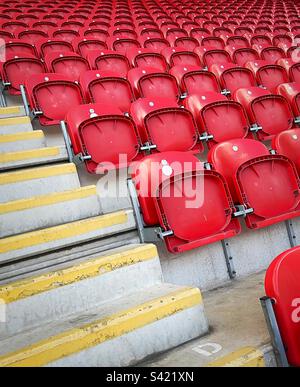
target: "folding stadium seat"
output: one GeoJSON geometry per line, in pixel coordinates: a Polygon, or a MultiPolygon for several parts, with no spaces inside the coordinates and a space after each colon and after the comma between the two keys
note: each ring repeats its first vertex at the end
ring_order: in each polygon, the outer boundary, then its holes
{"type": "Polygon", "coordinates": [[[118,74],[122,77],[126,77],[128,72],[130,68],[130,64],[128,58],[123,55],[114,51],[108,50],[104,50],[100,51],[96,50],[97,51],[90,51],[88,55],[88,59],[91,69],[97,69],[101,71],[110,71],[118,74]]]}
{"type": "Polygon", "coordinates": [[[272,92],[276,92],[276,89],[279,84],[288,82],[288,76],[285,69],[278,65],[270,64],[269,62],[261,60],[256,60],[258,61],[247,62],[245,67],[250,69],[255,74],[256,78],[258,84],[266,88],[272,92]]]}
{"type": "Polygon", "coordinates": [[[265,310],[267,320],[277,321],[278,330],[271,330],[270,333],[273,337],[276,337],[277,348],[275,348],[276,352],[281,355],[280,358],[281,366],[288,367],[288,365],[295,367],[300,367],[300,349],[299,345],[300,335],[299,312],[299,293],[300,273],[299,266],[300,248],[297,246],[282,253],[273,261],[266,272],[265,283],[265,287],[266,297],[260,299],[265,310]]]}
{"type": "Polygon", "coordinates": [[[199,43],[197,39],[190,37],[179,37],[181,38],[177,38],[174,43],[174,47],[181,48],[179,49],[184,49],[188,51],[192,51],[197,47],[199,46],[199,43]]]}
{"type": "Polygon", "coordinates": [[[274,46],[278,46],[279,43],[283,43],[291,45],[293,44],[293,39],[290,35],[286,34],[275,34],[277,35],[273,35],[272,41],[274,46]]]}
{"type": "Polygon", "coordinates": [[[184,106],[190,111],[191,111],[201,132],[201,139],[207,142],[208,147],[210,148],[216,144],[225,141],[235,138],[244,138],[249,136],[252,137],[250,133],[250,125],[246,114],[242,106],[238,103],[234,101],[230,101],[224,96],[216,92],[208,91],[198,95],[191,95],[184,100],[184,106]]]}
{"type": "Polygon", "coordinates": [[[213,31],[213,35],[217,37],[220,37],[224,42],[225,43],[228,36],[232,35],[232,31],[230,29],[223,26],[224,27],[216,27],[213,31]],[[224,40],[225,37],[225,42],[224,40]]]}
{"type": "Polygon", "coordinates": [[[159,53],[165,48],[170,47],[170,43],[165,39],[157,38],[146,38],[143,42],[143,47],[159,53]]]}
{"type": "Polygon", "coordinates": [[[254,140],[246,139],[234,139],[229,141],[218,144],[209,151],[208,160],[213,166],[213,168],[224,176],[229,186],[234,202],[239,204],[249,211],[245,217],[245,221],[248,228],[253,229],[259,229],[300,215],[300,201],[299,178],[295,166],[290,160],[283,156],[279,155],[271,155],[266,146],[262,143],[254,140]]]}
{"type": "Polygon", "coordinates": [[[79,85],[70,78],[65,75],[50,73],[32,75],[31,77],[26,79],[25,84],[25,88],[29,106],[42,125],[57,125],[63,120],[70,109],[84,103],[84,98],[83,93],[79,85]]]}
{"type": "Polygon", "coordinates": [[[206,47],[197,47],[194,51],[199,57],[201,61],[202,66],[205,67],[209,68],[212,64],[216,63],[220,63],[222,64],[227,62],[231,62],[231,60],[230,56],[228,52],[224,50],[217,49],[206,47]]]}
{"type": "Polygon", "coordinates": [[[279,85],[277,89],[277,93],[282,96],[286,98],[289,102],[292,108],[294,115],[296,118],[296,123],[299,124],[300,122],[300,83],[292,82],[294,83],[287,83],[279,85]]]}
{"type": "Polygon", "coordinates": [[[134,98],[133,92],[130,84],[127,79],[123,78],[117,73],[104,71],[100,73],[99,70],[91,70],[82,74],[80,78],[80,84],[86,95],[86,101],[89,101],[93,103],[99,103],[105,101],[109,101],[109,103],[124,112],[129,112],[131,103],[133,102],[134,98]]]}
{"type": "Polygon", "coordinates": [[[183,152],[164,152],[147,156],[140,162],[135,163],[131,173],[133,185],[137,191],[137,196],[141,213],[136,215],[145,226],[139,233],[143,233],[148,229],[149,233],[153,232],[153,240],[163,239],[170,253],[178,253],[234,236],[240,232],[240,225],[237,219],[233,218],[235,210],[232,204],[232,200],[226,184],[222,176],[213,170],[206,170],[196,157],[183,152]]]}
{"type": "Polygon", "coordinates": [[[280,133],[273,138],[272,144],[272,148],[275,149],[278,154],[283,155],[290,159],[295,163],[298,172],[300,175],[300,156],[299,152],[300,146],[300,129],[298,128],[296,129],[291,129],[280,133]]]}
{"type": "Polygon", "coordinates": [[[10,21],[2,24],[2,29],[9,32],[13,34],[15,34],[15,32],[21,29],[24,29],[29,28],[29,25],[23,22],[17,21],[10,21]]]}
{"type": "Polygon", "coordinates": [[[91,104],[78,106],[69,110],[66,116],[67,127],[74,154],[84,162],[88,172],[93,173],[104,173],[104,169],[110,169],[113,167],[124,167],[138,156],[140,145],[140,141],[135,124],[131,118],[123,114],[123,112],[111,104],[102,104],[91,104]],[[123,161],[119,159],[120,154],[127,159],[123,161]]]}
{"type": "Polygon", "coordinates": [[[180,37],[187,37],[188,35],[186,31],[180,28],[166,28],[166,29],[162,27],[162,31],[165,32],[165,37],[170,43],[172,45],[174,44],[175,40],[179,38],[180,37]]]}
{"type": "Polygon", "coordinates": [[[116,29],[113,27],[110,32],[110,35],[115,39],[119,38],[120,39],[131,39],[136,40],[138,37],[137,33],[133,30],[126,28],[128,29],[120,29],[118,28],[116,29]]]}
{"type": "Polygon", "coordinates": [[[80,75],[84,72],[90,69],[89,63],[86,59],[82,57],[78,54],[73,52],[60,52],[56,51],[50,53],[46,55],[45,60],[48,70],[56,73],[63,74],[67,76],[75,81],[79,81],[80,75]]]}
{"type": "Polygon", "coordinates": [[[2,69],[1,71],[3,84],[7,87],[11,95],[20,95],[20,85],[24,84],[24,80],[31,76],[35,74],[40,74],[46,72],[46,67],[44,62],[32,55],[28,54],[20,56],[16,56],[11,54],[6,56],[6,61],[1,65],[2,69]]]}
{"type": "Polygon", "coordinates": [[[48,34],[42,31],[43,30],[27,29],[23,30],[22,28],[22,30],[18,30],[14,33],[17,35],[20,40],[33,45],[35,44],[35,42],[43,38],[48,38],[48,34]]]}
{"type": "Polygon", "coordinates": [[[230,36],[226,36],[226,40],[225,41],[225,37],[221,36],[225,43],[225,45],[233,46],[238,48],[240,47],[242,48],[249,47],[249,42],[247,38],[243,36],[235,35],[228,35],[230,36]]]}
{"type": "Polygon", "coordinates": [[[73,30],[60,28],[53,31],[52,36],[54,38],[59,39],[72,43],[73,40],[77,37],[79,37],[79,32],[73,30]]]}
{"type": "Polygon", "coordinates": [[[89,28],[87,29],[83,29],[81,32],[83,36],[84,37],[88,39],[96,39],[105,42],[107,41],[109,37],[109,33],[105,30],[97,28],[89,28]]]}
{"type": "Polygon", "coordinates": [[[285,54],[283,50],[281,48],[264,44],[256,44],[252,46],[259,54],[262,60],[269,62],[271,64],[276,64],[279,59],[284,58],[285,58],[285,54]]]}
{"type": "Polygon", "coordinates": [[[48,35],[49,36],[51,36],[53,30],[58,28],[58,27],[57,23],[52,22],[48,21],[37,21],[32,24],[32,28],[37,30],[42,31],[48,35]]]}
{"type": "Polygon", "coordinates": [[[258,35],[255,34],[251,36],[250,34],[248,37],[249,42],[250,40],[250,45],[252,46],[256,44],[266,44],[271,46],[272,44],[271,38],[269,36],[265,35],[258,35]]]}
{"type": "Polygon", "coordinates": [[[25,14],[21,15],[18,15],[15,20],[17,20],[25,23],[29,25],[30,25],[36,21],[38,21],[39,20],[37,16],[30,14],[25,14]]]}
{"type": "Polygon", "coordinates": [[[290,80],[291,81],[300,83],[300,62],[294,62],[293,59],[289,58],[290,59],[282,59],[278,60],[277,64],[283,67],[286,71],[289,76],[290,80]]]}
{"type": "Polygon", "coordinates": [[[71,43],[58,39],[52,39],[54,38],[47,39],[43,38],[35,43],[36,48],[41,57],[43,58],[48,54],[56,51],[63,52],[68,52],[73,51],[73,47],[71,43]]]}
{"type": "Polygon", "coordinates": [[[156,69],[148,68],[137,68],[129,70],[128,75],[128,79],[131,84],[135,94],[136,98],[141,97],[154,99],[158,97],[167,98],[171,98],[176,101],[177,101],[180,96],[180,91],[175,78],[170,74],[160,72],[156,69]]]}
{"type": "Polygon", "coordinates": [[[78,32],[84,27],[84,24],[80,22],[76,21],[72,21],[68,20],[66,21],[65,21],[61,24],[61,28],[71,29],[78,32]]]}
{"type": "Polygon", "coordinates": [[[0,38],[4,40],[4,41],[8,41],[9,40],[14,39],[14,34],[7,31],[1,30],[0,31],[0,38]]]}
{"type": "Polygon", "coordinates": [[[258,52],[252,48],[246,47],[238,47],[230,45],[225,47],[226,51],[230,54],[231,57],[233,62],[241,66],[244,66],[247,62],[251,61],[255,61],[260,59],[258,52]]]}
{"type": "Polygon", "coordinates": [[[79,53],[82,57],[87,58],[89,52],[97,50],[102,51],[100,50],[104,50],[108,49],[106,43],[102,41],[95,38],[89,38],[82,37],[78,38],[75,38],[72,43],[73,48],[74,47],[75,51],[79,53]]]}
{"type": "Polygon", "coordinates": [[[20,41],[21,40],[15,39],[11,39],[7,41],[6,42],[5,46],[6,52],[6,56],[24,56],[29,55],[37,56],[37,52],[36,47],[28,43],[20,41]]]}
{"type": "Polygon", "coordinates": [[[203,146],[199,139],[199,134],[193,116],[189,111],[178,106],[173,99],[165,98],[156,98],[152,100],[148,98],[141,98],[131,104],[130,113],[138,128],[142,142],[152,150],[156,152],[173,151],[191,151],[195,153],[203,151],[203,146]]]}
{"type": "Polygon", "coordinates": [[[214,73],[219,81],[222,91],[223,95],[233,95],[237,89],[242,88],[256,86],[256,81],[252,71],[246,68],[237,65],[232,63],[225,63],[223,64],[214,64],[210,66],[210,70],[214,73]]]}
{"type": "Polygon", "coordinates": [[[156,68],[163,72],[167,70],[168,66],[165,57],[161,54],[154,52],[149,49],[141,48],[132,48],[127,51],[127,57],[133,67],[143,67],[143,68],[147,67],[156,68]]]}
{"type": "Polygon", "coordinates": [[[201,62],[198,56],[195,52],[191,51],[188,51],[182,48],[169,47],[162,50],[162,54],[166,59],[170,67],[177,65],[186,65],[197,66],[201,66],[201,62]]]}
{"type": "Polygon", "coordinates": [[[225,46],[225,45],[224,41],[220,38],[219,37],[207,36],[209,37],[204,37],[201,42],[201,46],[202,46],[208,49],[214,49],[223,50],[225,46]]]}
{"type": "Polygon", "coordinates": [[[257,128],[257,135],[260,140],[266,140],[272,138],[277,134],[281,132],[293,128],[293,113],[286,99],[279,95],[272,94],[268,91],[258,87],[251,87],[249,88],[241,89],[237,90],[234,96],[235,100],[243,105],[247,113],[253,128],[257,128]]]}
{"type": "Polygon", "coordinates": [[[122,38],[124,39],[115,38],[117,39],[111,38],[107,40],[108,47],[117,52],[123,55],[126,55],[127,51],[132,48],[141,48],[141,45],[138,40],[132,39],[127,38],[129,39],[122,38]]]}

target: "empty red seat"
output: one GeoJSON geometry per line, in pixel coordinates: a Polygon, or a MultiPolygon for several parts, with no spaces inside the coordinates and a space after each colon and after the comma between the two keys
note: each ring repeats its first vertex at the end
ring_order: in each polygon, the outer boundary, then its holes
{"type": "Polygon", "coordinates": [[[205,37],[201,40],[201,46],[211,49],[222,50],[224,49],[225,45],[224,41],[219,37],[209,36],[205,37]]]}
{"type": "Polygon", "coordinates": [[[241,66],[244,66],[246,62],[252,61],[259,60],[259,55],[257,51],[252,48],[246,47],[238,47],[230,45],[226,47],[226,51],[230,54],[233,61],[235,63],[241,66]]]}
{"type": "Polygon", "coordinates": [[[109,71],[118,73],[122,77],[126,77],[128,72],[130,68],[130,64],[128,59],[123,55],[114,51],[108,50],[104,50],[100,51],[96,50],[97,51],[90,51],[88,55],[88,60],[91,68],[96,69],[103,71],[109,71]]]}
{"type": "Polygon", "coordinates": [[[131,104],[131,115],[136,123],[140,133],[141,137],[143,143],[148,144],[152,147],[155,146],[154,151],[162,152],[167,151],[191,151],[196,152],[203,151],[202,143],[199,140],[199,134],[195,122],[191,113],[187,110],[177,105],[173,99],[165,98],[156,98],[152,100],[148,98],[141,98],[131,104]]]}
{"type": "Polygon", "coordinates": [[[15,39],[11,39],[5,42],[5,52],[6,56],[11,56],[15,55],[20,56],[24,56],[30,55],[37,56],[37,51],[36,47],[28,43],[20,41],[21,40],[15,39]]]}
{"type": "Polygon", "coordinates": [[[288,250],[278,256],[271,264],[266,273],[265,282],[265,289],[267,297],[271,299],[280,333],[286,353],[287,359],[290,365],[296,367],[300,367],[300,349],[299,345],[300,337],[300,326],[299,321],[300,317],[299,302],[299,298],[300,288],[299,290],[300,278],[299,262],[300,256],[300,247],[296,247],[288,250]]]}
{"type": "Polygon", "coordinates": [[[289,75],[290,81],[300,83],[300,62],[293,62],[295,61],[291,58],[287,58],[289,59],[282,59],[278,60],[277,64],[283,67],[289,75]]]}
{"type": "Polygon", "coordinates": [[[161,71],[167,71],[168,66],[166,61],[163,55],[157,52],[144,48],[132,48],[127,51],[127,55],[126,55],[130,62],[133,67],[147,67],[156,68],[161,71]]]}
{"type": "Polygon", "coordinates": [[[293,128],[293,113],[286,99],[279,95],[272,94],[268,91],[257,87],[241,89],[237,90],[234,96],[235,100],[243,105],[247,113],[253,128],[258,127],[257,135],[260,140],[264,140],[272,138],[275,135],[281,132],[293,128]]]}
{"type": "Polygon", "coordinates": [[[250,45],[252,46],[256,44],[266,44],[271,46],[272,44],[271,38],[269,36],[265,35],[255,35],[251,35],[247,38],[250,40],[250,45]]]}
{"type": "Polygon", "coordinates": [[[300,201],[299,178],[294,164],[286,157],[279,155],[271,155],[265,145],[258,141],[247,139],[235,139],[217,145],[209,152],[208,159],[215,169],[224,176],[228,184],[235,203],[242,205],[248,210],[253,210],[246,215],[245,221],[248,228],[255,229],[265,227],[300,215],[300,201]]]}
{"type": "Polygon", "coordinates": [[[162,54],[166,59],[170,67],[177,65],[186,65],[197,66],[201,66],[201,62],[197,54],[191,51],[187,51],[187,50],[180,48],[170,47],[162,50],[162,54]]]}
{"type": "Polygon", "coordinates": [[[55,30],[52,33],[52,37],[55,38],[59,39],[72,43],[72,42],[75,38],[79,37],[79,32],[73,30],[60,28],[55,30]]]}
{"type": "Polygon", "coordinates": [[[84,29],[81,33],[84,38],[89,39],[95,39],[105,42],[107,41],[109,37],[109,33],[105,30],[98,28],[87,28],[89,29],[84,29]]]}
{"type": "Polygon", "coordinates": [[[150,49],[150,50],[159,52],[160,53],[162,49],[167,48],[165,47],[170,47],[170,43],[165,39],[159,38],[151,38],[149,37],[144,39],[143,44],[144,48],[150,49]]]}
{"type": "Polygon", "coordinates": [[[249,136],[249,121],[243,108],[238,102],[230,101],[224,96],[215,92],[204,92],[206,93],[195,95],[191,95],[184,100],[184,104],[187,109],[191,111],[195,119],[201,134],[201,138],[206,141],[209,148],[215,145],[215,144],[235,138],[244,138],[249,136]]]}
{"type": "Polygon", "coordinates": [[[231,62],[231,60],[230,56],[228,52],[224,50],[211,48],[209,47],[197,47],[194,51],[199,57],[203,66],[209,68],[212,64],[217,63],[222,63],[231,62]]]}
{"type": "Polygon", "coordinates": [[[300,147],[300,129],[296,128],[298,129],[293,129],[285,131],[280,133],[274,138],[272,142],[272,146],[277,152],[279,154],[283,155],[287,157],[295,163],[298,173],[300,173],[300,155],[299,151],[300,147]]]}
{"type": "Polygon", "coordinates": [[[242,48],[249,47],[249,42],[247,38],[243,36],[237,35],[229,35],[225,37],[226,39],[225,41],[223,37],[224,36],[221,36],[227,45],[235,47],[240,47],[242,48]]]}
{"type": "Polygon", "coordinates": [[[176,39],[174,43],[174,47],[176,47],[187,50],[188,51],[192,51],[197,47],[199,46],[199,43],[196,38],[188,37],[184,36],[186,37],[180,37],[176,39]]]}
{"type": "Polygon", "coordinates": [[[127,51],[132,48],[141,48],[141,45],[138,40],[127,38],[116,38],[118,39],[110,38],[112,39],[108,39],[107,43],[109,47],[110,48],[124,55],[126,55],[127,51]]]}
{"type": "Polygon", "coordinates": [[[261,59],[266,61],[272,64],[276,64],[279,59],[284,58],[285,58],[285,54],[283,50],[280,48],[275,46],[271,46],[267,44],[255,44],[257,45],[253,45],[253,47],[260,55],[261,59]]]}
{"type": "Polygon", "coordinates": [[[178,99],[180,95],[180,91],[175,78],[170,74],[160,72],[156,69],[148,68],[137,68],[131,69],[128,73],[128,79],[130,82],[137,98],[142,97],[150,98],[152,99],[157,97],[178,99]]]}
{"type": "Polygon", "coordinates": [[[300,83],[292,82],[294,83],[287,83],[279,85],[277,89],[278,94],[282,95],[284,97],[289,101],[290,105],[291,106],[295,117],[299,117],[300,115],[300,83]]]}
{"type": "Polygon", "coordinates": [[[272,92],[275,93],[278,85],[288,82],[288,76],[284,68],[278,65],[271,64],[268,62],[261,60],[251,62],[247,62],[245,66],[251,70],[255,74],[256,78],[258,84],[266,88],[272,92]]]}
{"type": "Polygon", "coordinates": [[[45,62],[49,70],[60,74],[64,74],[75,81],[79,81],[80,75],[84,72],[90,69],[89,64],[87,60],[76,53],[72,52],[61,52],[55,51],[47,54],[45,58],[45,62]]]}
{"type": "Polygon", "coordinates": [[[16,32],[17,35],[20,40],[33,45],[35,44],[35,42],[43,38],[47,38],[48,36],[49,35],[45,32],[41,30],[29,29],[24,29],[26,30],[21,29],[16,32]]]}
{"type": "Polygon", "coordinates": [[[88,55],[90,51],[100,50],[104,50],[108,48],[107,47],[106,43],[102,41],[95,38],[91,38],[82,37],[78,38],[75,38],[72,42],[73,48],[74,46],[75,51],[85,58],[87,58],[88,55]]]}
{"type": "Polygon", "coordinates": [[[70,109],[83,103],[84,103],[84,97],[81,89],[78,83],[74,82],[72,78],[68,78],[66,75],[50,73],[46,73],[44,74],[32,75],[31,77],[26,79],[25,83],[26,93],[28,97],[28,101],[31,109],[34,111],[42,125],[57,125],[65,118],[66,114],[70,109]]]}
{"type": "Polygon", "coordinates": [[[49,53],[57,51],[62,52],[66,51],[69,52],[73,51],[73,47],[72,44],[63,40],[50,38],[51,39],[46,39],[44,38],[36,42],[36,48],[38,51],[41,57],[43,58],[49,53]]]}
{"type": "Polygon", "coordinates": [[[196,157],[183,152],[165,152],[148,156],[141,161],[135,164],[132,170],[132,176],[137,192],[143,219],[146,226],[160,226],[164,240],[168,249],[172,253],[178,253],[234,236],[240,232],[239,222],[233,218],[234,208],[227,186],[221,175],[214,171],[205,169],[196,157]]]}
{"type": "Polygon", "coordinates": [[[230,93],[232,95],[237,89],[242,88],[256,86],[256,81],[252,71],[246,68],[237,65],[232,63],[226,63],[222,64],[215,64],[211,65],[210,69],[217,77],[223,90],[230,93]]]}
{"type": "Polygon", "coordinates": [[[170,74],[176,78],[177,82],[180,87],[182,94],[186,94],[188,95],[205,93],[207,91],[211,91],[220,92],[221,90],[216,77],[213,73],[201,69],[200,67],[192,66],[177,65],[170,69],[170,74]]]}
{"type": "Polygon", "coordinates": [[[6,61],[2,65],[2,80],[8,87],[9,93],[12,95],[20,95],[20,85],[24,85],[24,81],[29,77],[35,74],[46,73],[46,67],[44,62],[32,55],[15,56],[10,54],[6,57],[6,61]]]}
{"type": "Polygon", "coordinates": [[[117,167],[124,167],[136,158],[139,152],[140,142],[136,128],[132,119],[124,115],[123,112],[111,104],[102,104],[91,104],[74,107],[67,112],[66,119],[67,127],[73,150],[75,155],[81,155],[81,158],[85,163],[88,172],[93,173],[103,173],[107,170],[117,167]]]}
{"type": "Polygon", "coordinates": [[[274,45],[274,46],[278,46],[280,43],[289,44],[291,45],[293,43],[293,39],[290,35],[286,34],[277,34],[273,36],[272,41],[274,45]]]}
{"type": "Polygon", "coordinates": [[[82,74],[80,78],[80,83],[86,95],[86,100],[95,103],[99,103],[107,101],[113,106],[115,106],[123,112],[129,112],[131,103],[134,99],[133,91],[129,82],[117,73],[105,71],[91,70],[82,74]]]}

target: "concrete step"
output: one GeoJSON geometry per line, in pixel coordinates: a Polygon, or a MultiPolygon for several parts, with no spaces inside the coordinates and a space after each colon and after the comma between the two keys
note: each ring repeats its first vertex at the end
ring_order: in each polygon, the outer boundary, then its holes
{"type": "Polygon", "coordinates": [[[15,117],[20,117],[25,116],[25,110],[24,106],[20,105],[18,106],[14,106],[0,107],[0,119],[15,117]]]}
{"type": "Polygon", "coordinates": [[[0,154],[0,171],[19,168],[23,168],[32,166],[59,162],[68,160],[67,152],[65,146],[56,146],[54,147],[48,147],[36,149],[5,153],[0,154]]]}
{"type": "Polygon", "coordinates": [[[31,132],[22,132],[11,134],[0,135],[0,153],[6,153],[26,150],[33,149],[37,149],[42,148],[46,146],[46,142],[44,132],[40,130],[36,130],[31,132]]]}
{"type": "Polygon", "coordinates": [[[0,367],[15,366],[124,366],[133,365],[148,356],[170,349],[207,332],[207,321],[205,317],[201,294],[197,288],[185,288],[167,284],[160,284],[131,294],[107,303],[99,308],[93,308],[84,312],[41,327],[12,337],[1,341],[0,356],[0,367]]]}
{"type": "Polygon", "coordinates": [[[6,303],[6,323],[0,325],[0,341],[6,337],[53,321],[59,321],[62,317],[90,309],[98,305],[122,297],[137,290],[153,286],[162,282],[162,274],[158,255],[156,247],[151,244],[133,244],[109,250],[93,256],[83,258],[68,264],[61,264],[43,273],[17,281],[13,281],[0,286],[0,299],[6,303]]]}
{"type": "Polygon", "coordinates": [[[235,280],[227,285],[215,290],[203,293],[204,304],[210,327],[210,333],[203,337],[178,348],[156,357],[147,362],[140,364],[141,366],[160,367],[166,367],[170,366],[183,367],[187,366],[196,367],[212,366],[221,367],[237,366],[242,367],[259,367],[276,365],[274,353],[270,343],[270,338],[259,299],[265,294],[264,287],[264,272],[235,280]]]}
{"type": "Polygon", "coordinates": [[[52,165],[48,167],[40,167],[3,173],[0,174],[0,203],[22,199],[30,198],[36,194],[43,195],[75,189],[80,187],[80,184],[77,173],[76,166],[70,162],[66,164],[62,164],[52,165]]]}
{"type": "Polygon", "coordinates": [[[58,225],[100,215],[101,209],[98,196],[97,195],[96,186],[88,186],[62,192],[58,192],[45,195],[33,196],[33,197],[4,203],[0,203],[0,236],[1,238],[58,225]]]}
{"type": "Polygon", "coordinates": [[[5,118],[0,114],[0,135],[10,134],[14,134],[22,132],[31,132],[34,130],[33,129],[30,118],[26,116],[20,117],[11,117],[5,118]]]}
{"type": "Polygon", "coordinates": [[[0,239],[0,264],[2,264],[54,251],[54,250],[63,249],[90,241],[111,236],[115,234],[122,233],[136,228],[134,216],[132,210],[126,210],[89,218],[52,227],[0,239]]]}

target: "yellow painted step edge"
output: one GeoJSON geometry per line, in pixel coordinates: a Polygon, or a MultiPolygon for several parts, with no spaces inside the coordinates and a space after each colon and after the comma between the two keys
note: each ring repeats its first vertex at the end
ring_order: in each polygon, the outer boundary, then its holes
{"type": "Polygon", "coordinates": [[[114,213],[108,214],[62,225],[27,233],[1,239],[0,240],[0,254],[16,250],[22,249],[57,240],[65,239],[84,234],[100,229],[113,226],[114,225],[127,223],[128,217],[126,211],[120,211],[114,213]]]}
{"type": "Polygon", "coordinates": [[[184,288],[153,300],[107,317],[102,319],[62,333],[22,349],[14,353],[6,355],[0,357],[0,367],[4,367],[11,366],[20,367],[43,366],[60,359],[77,353],[133,331],[152,323],[202,303],[202,298],[199,289],[193,288],[184,288]]]}
{"type": "Polygon", "coordinates": [[[10,106],[8,107],[1,107],[0,110],[0,116],[2,115],[11,114],[15,114],[20,113],[21,109],[21,107],[19,106],[10,106]]]}
{"type": "Polygon", "coordinates": [[[264,355],[262,351],[256,348],[252,347],[245,347],[238,350],[215,361],[208,364],[208,367],[266,367],[265,362],[264,355]]]}
{"type": "Polygon", "coordinates": [[[153,259],[158,256],[156,247],[152,244],[148,244],[129,248],[125,250],[109,255],[96,257],[92,259],[64,269],[44,274],[23,280],[14,282],[7,285],[0,286],[0,299],[7,304],[45,292],[104,274],[120,268],[153,259]]]}
{"type": "Polygon", "coordinates": [[[0,215],[6,214],[8,213],[27,210],[39,207],[52,205],[68,201],[83,199],[97,194],[96,186],[87,186],[71,190],[59,192],[38,196],[31,197],[26,199],[22,199],[10,202],[0,203],[0,215]]]}
{"type": "MultiPolygon", "coordinates": [[[[30,124],[31,122],[30,118],[26,116],[21,117],[17,117],[1,118],[1,113],[0,116],[0,127],[3,126],[21,125],[24,124],[30,124]]],[[[4,113],[7,114],[11,114],[9,113],[4,113]]]]}
{"type": "Polygon", "coordinates": [[[29,141],[31,140],[44,138],[44,132],[41,130],[34,130],[36,131],[26,132],[22,132],[11,134],[6,134],[0,135],[0,143],[8,143],[20,141],[29,141]]]}
{"type": "Polygon", "coordinates": [[[0,154],[0,163],[16,162],[19,161],[33,159],[37,159],[41,158],[58,156],[60,153],[60,148],[58,147],[47,147],[43,148],[37,149],[23,151],[13,152],[11,152],[0,154]]]}
{"type": "Polygon", "coordinates": [[[36,179],[40,179],[54,176],[63,175],[73,174],[77,172],[75,164],[71,163],[62,164],[44,167],[33,168],[20,171],[4,173],[0,173],[0,185],[11,184],[20,182],[24,181],[28,181],[36,179]]]}

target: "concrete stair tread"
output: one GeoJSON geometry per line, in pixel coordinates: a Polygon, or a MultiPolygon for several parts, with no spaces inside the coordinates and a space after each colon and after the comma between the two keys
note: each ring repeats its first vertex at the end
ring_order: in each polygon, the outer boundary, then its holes
{"type": "Polygon", "coordinates": [[[56,226],[25,233],[0,239],[0,262],[5,263],[14,260],[24,258],[54,250],[59,248],[63,248],[100,238],[106,237],[121,232],[125,232],[136,228],[132,210],[126,210],[103,215],[96,216],[81,220],[67,223],[56,226]]]}
{"type": "Polygon", "coordinates": [[[0,171],[5,170],[17,168],[22,168],[29,167],[34,165],[38,165],[64,161],[68,160],[67,152],[65,146],[56,146],[52,147],[48,147],[12,152],[4,153],[0,154],[0,171]]]}
{"type": "Polygon", "coordinates": [[[2,119],[12,117],[16,117],[25,116],[25,111],[24,106],[20,105],[18,106],[13,106],[1,107],[0,110],[0,119],[2,119]]]}
{"type": "Polygon", "coordinates": [[[17,134],[21,132],[25,132],[32,133],[33,129],[30,118],[26,116],[22,116],[16,117],[8,116],[4,118],[3,118],[0,113],[0,134],[3,135],[7,134],[8,135],[17,134]]]}
{"type": "Polygon", "coordinates": [[[0,355],[0,366],[17,365],[45,365],[66,356],[74,354],[131,332],[150,324],[179,313],[188,309],[202,305],[201,293],[195,288],[186,288],[169,284],[161,284],[141,290],[103,305],[63,319],[58,322],[48,324],[37,329],[28,331],[1,341],[0,355]],[[6,354],[17,352],[11,355],[6,354]]]}
{"type": "Polygon", "coordinates": [[[21,132],[13,134],[0,134],[0,153],[4,154],[9,152],[13,152],[32,149],[37,149],[42,148],[46,146],[46,142],[43,130],[36,130],[31,132],[21,132]]]}
{"type": "Polygon", "coordinates": [[[210,325],[210,333],[205,336],[155,358],[141,365],[153,367],[161,367],[176,366],[180,367],[191,366],[199,367],[204,366],[261,366],[274,364],[274,358],[270,342],[270,338],[260,304],[259,298],[264,295],[264,288],[263,283],[264,273],[259,273],[235,281],[218,289],[203,293],[206,314],[210,325]]]}
{"type": "Polygon", "coordinates": [[[76,166],[72,163],[64,163],[62,164],[57,164],[46,166],[24,169],[11,172],[2,172],[0,175],[0,203],[28,198],[34,196],[37,192],[40,195],[50,194],[54,192],[59,192],[74,189],[80,187],[80,183],[78,178],[76,166]]]}

